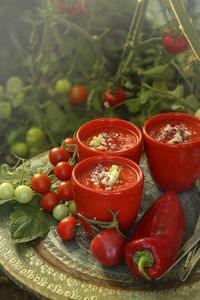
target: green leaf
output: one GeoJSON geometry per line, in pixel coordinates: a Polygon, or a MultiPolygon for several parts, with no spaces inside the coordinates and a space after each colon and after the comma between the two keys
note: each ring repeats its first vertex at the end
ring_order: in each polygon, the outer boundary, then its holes
{"type": "MultiPolygon", "coordinates": [[[[51,102],[46,108],[45,113],[46,117],[46,121],[48,125],[49,130],[54,133],[64,134],[66,131],[65,125],[67,116],[66,116],[56,103],[51,102]]],[[[67,99],[66,100],[67,102],[67,99]]]]}
{"type": "Polygon", "coordinates": [[[13,196],[12,198],[3,200],[0,200],[0,205],[2,205],[6,203],[12,203],[17,201],[13,196]]]}
{"type": "Polygon", "coordinates": [[[6,119],[10,117],[11,111],[11,104],[7,102],[0,102],[0,119],[6,119]]]}
{"type": "Polygon", "coordinates": [[[31,179],[33,175],[33,173],[29,167],[28,168],[28,164],[16,169],[11,167],[10,166],[6,164],[2,164],[1,166],[0,164],[0,184],[4,182],[9,182],[14,186],[16,186],[22,184],[28,185],[30,186],[31,179]]]}
{"type": "Polygon", "coordinates": [[[145,73],[146,78],[149,80],[162,80],[164,78],[166,80],[170,80],[174,78],[175,74],[175,70],[169,64],[165,64],[163,65],[159,65],[155,67],[148,69],[145,73]]]}
{"type": "Polygon", "coordinates": [[[17,205],[11,215],[11,219],[10,230],[11,237],[15,243],[23,243],[31,241],[36,239],[40,237],[44,237],[49,231],[51,226],[56,226],[57,222],[52,216],[52,215],[48,213],[41,209],[40,202],[40,196],[34,196],[33,200],[27,205],[17,205]]]}
{"type": "Polygon", "coordinates": [[[184,94],[184,86],[182,85],[178,85],[174,91],[169,92],[169,94],[170,94],[176,97],[177,98],[182,98],[184,94]]]}
{"type": "Polygon", "coordinates": [[[22,80],[18,77],[16,76],[14,76],[9,78],[6,84],[6,90],[7,92],[12,94],[16,94],[20,92],[21,92],[22,88],[23,88],[23,84],[22,80]]]}
{"type": "Polygon", "coordinates": [[[185,99],[186,104],[189,106],[195,111],[200,107],[200,103],[195,95],[191,94],[192,95],[187,96],[185,99]]]}

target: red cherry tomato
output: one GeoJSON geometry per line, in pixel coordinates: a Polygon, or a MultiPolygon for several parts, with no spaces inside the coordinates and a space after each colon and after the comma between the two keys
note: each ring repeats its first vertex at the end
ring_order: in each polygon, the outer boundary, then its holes
{"type": "Polygon", "coordinates": [[[87,99],[88,95],[88,89],[87,91],[86,87],[82,86],[74,86],[71,91],[69,95],[69,100],[72,105],[79,105],[83,103],[87,99]]]}
{"type": "Polygon", "coordinates": [[[68,16],[72,17],[76,17],[82,15],[85,9],[85,0],[77,0],[74,6],[69,6],[69,7],[63,2],[65,1],[59,1],[58,4],[58,8],[61,13],[68,16]]]}
{"type": "Polygon", "coordinates": [[[60,147],[56,147],[52,149],[51,149],[49,153],[49,159],[51,163],[55,166],[56,165],[60,162],[64,161],[66,162],[68,161],[70,157],[69,153],[62,148],[60,147]]]}
{"type": "Polygon", "coordinates": [[[116,93],[112,93],[112,90],[110,89],[107,90],[104,95],[104,102],[108,102],[111,107],[116,105],[120,103],[125,101],[126,99],[126,95],[123,89],[122,88],[118,88],[116,93]]]}
{"type": "Polygon", "coordinates": [[[174,36],[173,34],[175,34],[176,30],[175,28],[170,28],[172,29],[168,29],[168,32],[164,34],[163,35],[162,39],[163,43],[164,46],[167,51],[173,54],[181,53],[185,51],[187,49],[188,43],[188,42],[185,36],[182,34],[178,36],[174,36]]]}
{"type": "Polygon", "coordinates": [[[41,207],[46,211],[51,212],[53,211],[54,207],[58,205],[60,200],[58,195],[54,192],[50,192],[52,191],[44,193],[40,200],[41,207]]]}
{"type": "MultiPolygon", "coordinates": [[[[70,137],[68,138],[66,138],[63,142],[64,148],[67,144],[70,145],[75,145],[76,144],[76,140],[74,138],[70,137]]],[[[70,156],[73,156],[74,148],[72,147],[73,148],[68,148],[70,149],[66,152],[68,152],[70,156]]]]}
{"type": "Polygon", "coordinates": [[[54,168],[54,173],[57,178],[62,181],[65,181],[70,179],[71,177],[72,172],[73,168],[68,162],[66,162],[62,161],[64,162],[59,162],[54,168]]]}
{"type": "Polygon", "coordinates": [[[62,182],[58,185],[57,192],[60,198],[65,201],[69,201],[73,199],[73,192],[72,183],[69,181],[64,181],[62,182]]]}
{"type": "Polygon", "coordinates": [[[74,230],[76,226],[77,222],[77,221],[74,217],[70,216],[66,216],[68,217],[63,218],[59,223],[57,227],[57,232],[60,237],[64,240],[69,240],[73,239],[75,235],[74,230]]]}
{"type": "Polygon", "coordinates": [[[96,235],[93,239],[90,245],[90,248],[92,253],[97,260],[102,264],[108,266],[116,265],[117,264],[121,261],[123,257],[125,244],[125,241],[124,237],[113,228],[109,228],[111,229],[105,229],[96,235]]]}
{"type": "Polygon", "coordinates": [[[51,186],[51,182],[49,178],[46,174],[41,173],[37,173],[39,174],[34,175],[31,180],[31,183],[32,189],[38,193],[42,194],[48,192],[51,186]]]}

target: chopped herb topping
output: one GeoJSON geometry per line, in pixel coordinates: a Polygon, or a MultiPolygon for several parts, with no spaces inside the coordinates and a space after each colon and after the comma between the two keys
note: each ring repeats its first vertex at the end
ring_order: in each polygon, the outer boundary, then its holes
{"type": "Polygon", "coordinates": [[[187,127],[183,124],[168,124],[163,128],[161,129],[156,138],[156,140],[170,144],[180,144],[187,143],[188,139],[188,138],[192,133],[193,132],[189,131],[187,127]]]}
{"type": "Polygon", "coordinates": [[[96,136],[93,137],[89,144],[90,148],[94,149],[95,150],[112,151],[117,151],[117,150],[121,143],[122,138],[121,134],[115,133],[117,134],[112,134],[112,135],[105,132],[103,133],[101,133],[96,136]]]}
{"type": "Polygon", "coordinates": [[[105,168],[99,163],[95,169],[92,173],[90,179],[91,182],[97,186],[102,186],[103,189],[107,190],[111,190],[113,186],[119,182],[119,178],[121,170],[117,165],[112,165],[110,169],[105,168]]]}

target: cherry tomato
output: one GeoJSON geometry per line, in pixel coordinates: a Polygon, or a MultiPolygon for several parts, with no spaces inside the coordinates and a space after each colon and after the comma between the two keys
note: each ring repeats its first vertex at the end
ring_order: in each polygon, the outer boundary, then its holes
{"type": "Polygon", "coordinates": [[[14,192],[15,197],[18,202],[23,203],[23,204],[28,203],[32,200],[33,196],[33,192],[31,188],[25,185],[21,185],[17,187],[14,192]]]}
{"type": "Polygon", "coordinates": [[[59,236],[64,240],[69,240],[73,239],[75,235],[74,230],[76,226],[77,222],[77,220],[72,216],[68,216],[64,218],[59,222],[59,223],[57,227],[57,231],[59,236]]]}
{"type": "Polygon", "coordinates": [[[64,79],[61,79],[57,81],[55,87],[57,93],[59,94],[68,93],[71,89],[71,84],[68,80],[64,79]]]}
{"type": "Polygon", "coordinates": [[[60,200],[58,195],[54,192],[50,192],[52,191],[44,193],[40,200],[40,204],[41,206],[45,211],[52,212],[55,207],[56,206],[58,205],[60,200]]]}
{"type": "Polygon", "coordinates": [[[73,192],[72,183],[69,181],[64,181],[60,183],[57,189],[57,192],[60,198],[65,201],[69,201],[73,199],[73,192]]]}
{"type": "Polygon", "coordinates": [[[39,174],[34,175],[31,180],[31,183],[32,189],[38,193],[42,194],[48,192],[51,186],[51,182],[49,178],[46,174],[41,173],[37,173],[39,174]]]}
{"type": "Polygon", "coordinates": [[[123,89],[118,87],[117,92],[113,93],[111,89],[109,89],[105,92],[104,97],[104,102],[108,102],[111,107],[116,105],[120,103],[125,101],[126,99],[126,95],[123,89]]]}
{"type": "Polygon", "coordinates": [[[71,91],[69,95],[69,100],[72,105],[79,105],[84,102],[85,102],[86,98],[87,100],[88,94],[88,89],[87,91],[86,87],[82,86],[74,86],[71,91]]]}
{"type": "Polygon", "coordinates": [[[68,206],[70,211],[73,216],[77,217],[76,205],[75,204],[74,200],[73,200],[71,201],[70,201],[68,206]]]}
{"type": "Polygon", "coordinates": [[[69,209],[66,205],[61,203],[54,207],[53,212],[53,216],[56,220],[61,221],[61,220],[69,215],[69,209]]]}
{"type": "Polygon", "coordinates": [[[54,168],[54,173],[57,178],[62,181],[65,181],[70,179],[71,177],[72,172],[73,168],[68,162],[62,161],[63,162],[59,162],[54,168]]]}
{"type": "Polygon", "coordinates": [[[27,153],[28,155],[28,145],[26,143],[22,142],[17,142],[11,145],[11,152],[15,153],[18,156],[23,158],[26,157],[27,153]]]}
{"type": "MultiPolygon", "coordinates": [[[[76,144],[76,140],[74,138],[71,137],[64,139],[63,144],[65,148],[67,144],[70,145],[75,145],[76,144]]],[[[73,157],[74,148],[72,147],[67,151],[71,157],[72,155],[73,157]]]]}
{"type": "Polygon", "coordinates": [[[70,157],[69,153],[62,148],[60,147],[56,147],[52,149],[49,152],[49,159],[52,164],[53,165],[55,166],[56,165],[60,162],[64,161],[66,162],[68,161],[70,157]]]}
{"type": "Polygon", "coordinates": [[[13,184],[7,183],[9,182],[5,182],[1,184],[0,187],[0,199],[5,200],[11,198],[14,194],[14,189],[12,185],[13,184]]]}
{"type": "Polygon", "coordinates": [[[103,230],[94,237],[90,245],[90,248],[92,253],[97,260],[102,264],[108,266],[116,265],[117,264],[121,261],[123,257],[125,244],[125,240],[124,237],[113,228],[108,228],[110,229],[105,229],[103,230]]]}
{"type": "Polygon", "coordinates": [[[44,131],[37,127],[33,127],[29,129],[26,134],[26,141],[29,147],[33,147],[34,145],[34,147],[38,146],[38,147],[44,144],[45,140],[45,135],[44,131]]]}
{"type": "Polygon", "coordinates": [[[173,54],[181,53],[185,51],[187,49],[188,43],[188,42],[185,36],[182,34],[178,36],[174,36],[173,34],[175,34],[176,30],[176,28],[170,28],[172,29],[168,29],[167,33],[163,34],[162,40],[164,46],[167,51],[173,54]]]}
{"type": "Polygon", "coordinates": [[[68,6],[67,6],[63,0],[58,2],[58,8],[61,13],[68,16],[72,17],[76,17],[82,15],[85,9],[85,0],[78,0],[74,1],[74,5],[68,6]]]}

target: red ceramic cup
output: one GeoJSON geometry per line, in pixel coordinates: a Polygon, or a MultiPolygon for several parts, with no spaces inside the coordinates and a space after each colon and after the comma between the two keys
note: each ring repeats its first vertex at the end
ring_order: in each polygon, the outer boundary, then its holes
{"type": "MultiPolygon", "coordinates": [[[[142,169],[133,161],[123,157],[110,155],[106,156],[102,155],[100,156],[94,156],[81,161],[74,167],[72,174],[72,180],[74,195],[74,200],[76,205],[77,213],[80,214],[89,219],[95,219],[101,221],[109,222],[113,220],[113,215],[108,211],[110,210],[114,213],[118,212],[117,217],[119,228],[124,234],[130,229],[134,222],[140,206],[143,188],[144,177],[142,169]],[[100,163],[103,168],[106,166],[108,167],[114,164],[119,166],[122,170],[120,174],[120,184],[115,186],[116,187],[110,190],[99,189],[88,183],[87,179],[90,178],[91,172],[100,163]]],[[[93,236],[92,228],[84,219],[79,216],[79,220],[89,237],[92,238],[93,236]]]]}
{"type": "Polygon", "coordinates": [[[144,142],[147,159],[151,175],[157,187],[162,190],[166,191],[174,189],[177,192],[184,192],[190,189],[200,175],[200,119],[192,115],[184,113],[175,113],[166,113],[157,115],[146,121],[143,127],[144,142]],[[190,135],[185,143],[175,144],[171,144],[156,140],[160,128],[164,128],[168,124],[183,124],[188,128],[191,134],[190,135]]]}
{"type": "Polygon", "coordinates": [[[137,126],[130,122],[125,120],[112,118],[104,118],[100,119],[96,119],[88,122],[81,126],[77,132],[76,139],[77,140],[78,152],[79,161],[92,156],[101,155],[108,155],[112,154],[113,155],[122,156],[130,159],[138,163],[140,159],[142,150],[143,142],[142,132],[140,130],[137,126]],[[88,142],[93,136],[97,135],[103,131],[104,132],[110,131],[108,132],[114,131],[114,134],[121,133],[122,137],[120,141],[119,140],[120,147],[115,150],[103,151],[101,150],[94,150],[89,146],[88,142]]]}

